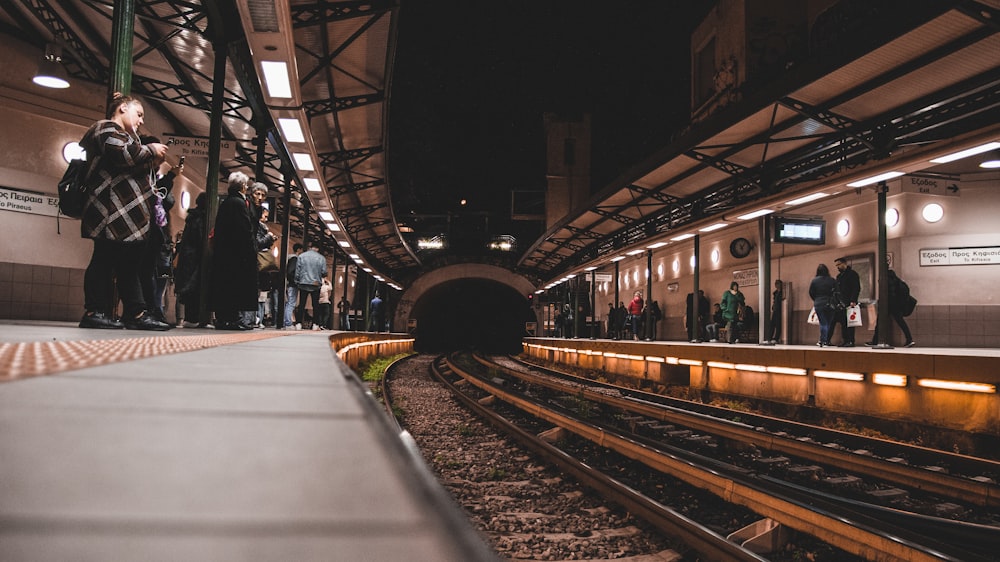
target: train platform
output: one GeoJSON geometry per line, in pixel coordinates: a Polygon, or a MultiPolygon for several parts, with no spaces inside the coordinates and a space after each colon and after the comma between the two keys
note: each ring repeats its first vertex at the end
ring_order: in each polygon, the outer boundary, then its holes
{"type": "Polygon", "coordinates": [[[208,560],[373,560],[496,560],[493,553],[429,473],[415,449],[397,433],[360,381],[332,351],[328,332],[257,330],[249,332],[179,329],[161,333],[80,329],[70,322],[0,322],[0,561],[208,560]]]}

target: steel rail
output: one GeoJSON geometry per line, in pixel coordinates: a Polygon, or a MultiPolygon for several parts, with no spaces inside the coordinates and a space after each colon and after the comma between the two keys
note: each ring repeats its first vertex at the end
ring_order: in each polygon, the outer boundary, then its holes
{"type": "MultiPolygon", "coordinates": [[[[1000,507],[1000,486],[993,484],[931,471],[920,467],[890,462],[877,458],[853,453],[770,433],[759,432],[756,427],[674,407],[629,397],[620,398],[586,389],[574,388],[573,392],[593,401],[621,408],[627,411],[665,422],[674,423],[721,437],[757,446],[769,450],[811,459],[852,472],[863,474],[933,494],[988,508],[1000,507]]],[[[529,383],[565,392],[567,387],[547,378],[517,371],[477,356],[476,361],[529,383]]],[[[589,385],[615,389],[628,394],[648,394],[563,373],[555,373],[560,377],[578,380],[589,385]]],[[[770,418],[776,423],[802,425],[797,423],[770,418]]],[[[895,447],[912,448],[904,444],[889,443],[879,440],[895,447]]],[[[548,370],[544,368],[529,364],[533,369],[548,370]]],[[[951,455],[946,452],[939,452],[943,455],[951,455]]]]}
{"type": "Polygon", "coordinates": [[[678,512],[644,495],[621,482],[583,464],[564,452],[516,426],[503,417],[462,392],[445,377],[447,370],[469,381],[467,374],[455,368],[451,362],[439,359],[432,364],[432,373],[463,405],[540,456],[546,461],[555,465],[604,497],[617,503],[646,521],[667,535],[679,540],[708,560],[730,560],[736,562],[761,562],[767,560],[724,537],[678,512]]]}
{"type": "Polygon", "coordinates": [[[952,560],[968,560],[945,553],[937,547],[928,547],[894,533],[881,531],[859,520],[776,495],[760,486],[755,486],[726,475],[718,467],[708,468],[692,461],[647,446],[607,428],[583,421],[550,409],[461,370],[448,360],[449,368],[471,384],[525,412],[572,432],[577,435],[699,488],[706,490],[731,503],[744,506],[789,527],[810,535],[855,555],[874,560],[897,560],[910,562],[952,560]]]}

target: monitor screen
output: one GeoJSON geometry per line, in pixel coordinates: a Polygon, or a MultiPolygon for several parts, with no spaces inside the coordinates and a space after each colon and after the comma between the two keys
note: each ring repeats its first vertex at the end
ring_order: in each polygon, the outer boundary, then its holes
{"type": "Polygon", "coordinates": [[[814,219],[783,217],[774,217],[774,234],[773,239],[774,243],[825,245],[826,222],[822,219],[814,219]]]}

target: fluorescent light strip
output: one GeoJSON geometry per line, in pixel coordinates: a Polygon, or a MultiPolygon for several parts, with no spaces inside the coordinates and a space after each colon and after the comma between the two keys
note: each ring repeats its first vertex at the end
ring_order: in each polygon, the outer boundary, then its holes
{"type": "Polygon", "coordinates": [[[611,259],[610,261],[613,262],[617,262],[625,259],[625,256],[618,256],[616,257],[611,259]]]}
{"type": "Polygon", "coordinates": [[[735,369],[735,365],[734,363],[715,361],[710,361],[706,364],[712,368],[735,369]]]}
{"type": "Polygon", "coordinates": [[[896,178],[905,175],[904,172],[892,171],[846,184],[849,187],[861,187],[883,181],[896,178]]]}
{"type": "Polygon", "coordinates": [[[319,211],[318,214],[320,218],[324,221],[333,221],[336,219],[335,218],[331,212],[327,211],[319,211]]]}
{"type": "Polygon", "coordinates": [[[338,243],[341,247],[345,247],[345,248],[350,246],[350,244],[348,241],[344,240],[339,240],[338,243]]]}
{"type": "Polygon", "coordinates": [[[880,373],[872,373],[872,382],[876,384],[889,386],[904,387],[907,385],[907,376],[894,374],[880,373]]]}
{"type": "Polygon", "coordinates": [[[843,372],[835,371],[817,370],[812,373],[819,378],[823,378],[853,381],[863,381],[865,376],[861,373],[843,372]]]}
{"type": "Polygon", "coordinates": [[[276,98],[292,98],[291,84],[289,78],[287,64],[282,61],[261,61],[262,72],[269,96],[276,98]]]}
{"type": "Polygon", "coordinates": [[[700,232],[710,232],[724,228],[728,226],[728,223],[721,222],[699,229],[700,232]]]}
{"type": "Polygon", "coordinates": [[[688,234],[684,234],[671,238],[672,241],[681,241],[689,239],[694,237],[696,235],[689,233],[688,234]]]}
{"type": "Polygon", "coordinates": [[[287,142],[302,143],[306,141],[300,122],[297,118],[278,118],[277,120],[287,142]]]}
{"type": "Polygon", "coordinates": [[[306,153],[293,153],[292,156],[295,162],[298,169],[302,171],[311,171],[315,170],[311,155],[306,153]]]}
{"type": "Polygon", "coordinates": [[[646,355],[645,360],[649,362],[664,363],[665,359],[661,357],[647,356],[646,355]]]}
{"type": "Polygon", "coordinates": [[[678,365],[680,360],[676,357],[666,357],[664,361],[668,364],[674,365],[678,365]]]}
{"type": "Polygon", "coordinates": [[[656,242],[645,247],[648,249],[656,249],[667,245],[667,242],[656,242]]]}
{"type": "Polygon", "coordinates": [[[922,387],[980,393],[996,393],[996,386],[991,384],[941,380],[931,379],[918,379],[917,384],[922,387]]]}
{"type": "Polygon", "coordinates": [[[750,220],[762,216],[774,213],[774,210],[768,209],[764,209],[756,211],[736,217],[741,220],[750,220]]]}
{"type": "MultiPolygon", "coordinates": [[[[303,179],[304,184],[307,191],[314,192],[318,192],[322,191],[321,185],[318,179],[309,177],[303,179]]],[[[332,219],[326,219],[331,221],[332,219]]]]}
{"type": "Polygon", "coordinates": [[[798,375],[802,376],[807,375],[807,370],[803,368],[796,368],[776,366],[767,366],[767,372],[778,374],[798,375]]]}
{"type": "Polygon", "coordinates": [[[786,202],[785,205],[790,206],[795,206],[799,205],[820,199],[828,196],[829,194],[822,192],[811,194],[803,197],[792,200],[786,202]]]}
{"type": "Polygon", "coordinates": [[[584,268],[584,272],[585,271],[589,272],[597,269],[597,267],[595,266],[592,266],[584,268]]]}
{"type": "Polygon", "coordinates": [[[627,256],[632,256],[641,254],[645,252],[645,250],[643,249],[635,249],[637,250],[633,250],[626,253],[627,256]]]}
{"type": "Polygon", "coordinates": [[[941,164],[950,162],[978,154],[995,149],[1000,148],[1000,142],[995,141],[984,144],[930,160],[931,163],[941,164]]]}
{"type": "Polygon", "coordinates": [[[702,360],[682,359],[684,358],[678,360],[679,364],[683,365],[692,366],[701,366],[704,364],[702,360]]]}
{"type": "Polygon", "coordinates": [[[736,364],[735,367],[736,370],[758,372],[767,372],[767,367],[763,365],[747,364],[736,364]]]}

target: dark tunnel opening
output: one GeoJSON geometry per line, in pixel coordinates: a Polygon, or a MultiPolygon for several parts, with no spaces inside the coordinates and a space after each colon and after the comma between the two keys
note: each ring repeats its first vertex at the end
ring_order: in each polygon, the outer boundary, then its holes
{"type": "Polygon", "coordinates": [[[498,354],[520,354],[522,338],[525,334],[525,322],[535,322],[534,313],[529,307],[527,295],[521,295],[509,286],[489,279],[464,279],[445,282],[426,291],[414,305],[410,319],[416,319],[416,338],[414,346],[417,351],[428,353],[439,353],[463,350],[472,350],[498,354]]]}

